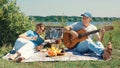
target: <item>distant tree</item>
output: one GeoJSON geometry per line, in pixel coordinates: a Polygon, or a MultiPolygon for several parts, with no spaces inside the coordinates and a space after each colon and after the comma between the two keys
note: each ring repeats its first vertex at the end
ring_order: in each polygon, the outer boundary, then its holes
{"type": "MultiPolygon", "coordinates": [[[[64,19],[64,22],[80,22],[82,19],[82,17],[74,16],[45,16],[47,17],[39,16],[29,16],[35,20],[35,22],[59,22],[63,22],[64,19]]],[[[94,22],[110,22],[118,20],[120,20],[119,16],[118,18],[116,17],[93,17],[92,20],[94,22]]],[[[62,23],[62,24],[63,24],[64,23],[62,23]]]]}
{"type": "Polygon", "coordinates": [[[16,4],[16,0],[0,0],[0,46],[2,46],[4,44],[8,44],[12,43],[12,45],[18,36],[20,34],[24,32],[29,29],[34,29],[32,27],[33,25],[31,21],[30,19],[29,21],[29,17],[25,16],[20,10],[19,8],[16,4]]]}

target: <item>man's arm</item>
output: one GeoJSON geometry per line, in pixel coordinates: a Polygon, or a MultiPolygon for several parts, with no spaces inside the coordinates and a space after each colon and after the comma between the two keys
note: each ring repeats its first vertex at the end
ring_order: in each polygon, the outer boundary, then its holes
{"type": "Polygon", "coordinates": [[[78,33],[76,31],[72,30],[72,27],[68,26],[64,28],[64,33],[67,32],[65,33],[70,33],[72,35],[72,39],[77,38],[78,37],[78,33]]]}
{"type": "Polygon", "coordinates": [[[101,29],[100,32],[100,37],[101,37],[100,41],[103,42],[104,37],[105,29],[101,29]]]}
{"type": "Polygon", "coordinates": [[[72,27],[68,26],[67,25],[64,29],[64,32],[68,32],[69,33],[72,29],[72,27]]]}
{"type": "Polygon", "coordinates": [[[100,32],[100,34],[96,34],[97,41],[101,41],[102,42],[104,37],[105,29],[101,29],[100,32]]]}

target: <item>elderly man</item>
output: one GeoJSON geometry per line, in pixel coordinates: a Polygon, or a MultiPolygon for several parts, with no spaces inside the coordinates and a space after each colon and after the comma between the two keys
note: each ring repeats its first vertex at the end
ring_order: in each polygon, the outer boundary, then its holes
{"type": "MultiPolygon", "coordinates": [[[[110,41],[108,44],[108,48],[106,50],[101,42],[101,38],[103,35],[105,31],[103,30],[100,31],[101,34],[97,33],[99,32],[92,34],[88,35],[88,38],[82,41],[77,43],[76,46],[75,48],[74,46],[74,50],[76,51],[85,54],[83,53],[93,52],[100,56],[105,60],[111,59],[110,58],[112,50],[110,41]],[[94,38],[94,42],[93,40],[94,38]],[[96,42],[95,40],[96,38],[96,42]]],[[[91,25],[92,17],[91,13],[87,12],[83,14],[81,14],[82,18],[82,22],[76,22],[71,25],[65,27],[64,29],[64,33],[70,33],[71,34],[73,39],[79,37],[79,34],[75,31],[77,31],[81,29],[83,29],[87,32],[94,31],[92,30],[97,30],[97,27],[92,24],[91,25]]]]}

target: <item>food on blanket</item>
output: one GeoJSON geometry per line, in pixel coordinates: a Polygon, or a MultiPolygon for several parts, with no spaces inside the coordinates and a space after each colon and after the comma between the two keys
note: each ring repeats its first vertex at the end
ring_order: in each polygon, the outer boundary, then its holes
{"type": "Polygon", "coordinates": [[[41,52],[47,52],[47,49],[41,49],[41,52]]]}
{"type": "Polygon", "coordinates": [[[57,53],[55,51],[49,50],[48,52],[48,56],[57,56],[57,53]]]}
{"type": "Polygon", "coordinates": [[[59,49],[55,47],[52,47],[48,49],[48,56],[50,56],[53,57],[51,56],[63,55],[62,50],[63,49],[59,49]]]}
{"type": "Polygon", "coordinates": [[[51,48],[52,51],[55,51],[56,49],[53,45],[51,48]]]}

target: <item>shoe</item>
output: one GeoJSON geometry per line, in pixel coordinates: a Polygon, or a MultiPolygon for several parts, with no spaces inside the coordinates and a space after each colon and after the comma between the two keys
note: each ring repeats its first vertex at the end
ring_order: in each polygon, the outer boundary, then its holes
{"type": "Polygon", "coordinates": [[[14,55],[10,55],[8,59],[9,60],[16,60],[14,59],[18,56],[14,55]]]}
{"type": "Polygon", "coordinates": [[[112,46],[111,42],[109,42],[107,47],[104,51],[102,57],[104,60],[110,60],[111,58],[112,50],[112,46]]]}
{"type": "Polygon", "coordinates": [[[8,59],[10,60],[14,60],[21,55],[21,53],[20,55],[17,51],[15,54],[11,55],[10,55],[8,59]]]}
{"type": "Polygon", "coordinates": [[[15,59],[15,62],[20,62],[26,58],[23,57],[17,57],[19,58],[15,59]]]}

